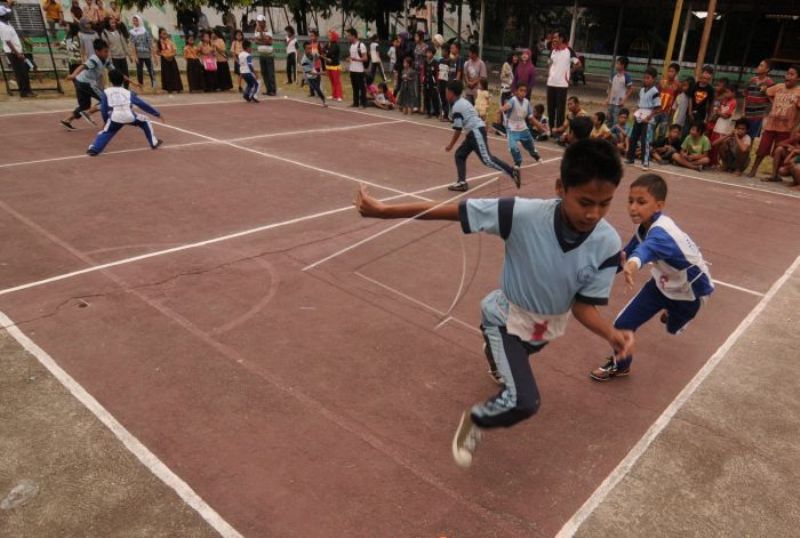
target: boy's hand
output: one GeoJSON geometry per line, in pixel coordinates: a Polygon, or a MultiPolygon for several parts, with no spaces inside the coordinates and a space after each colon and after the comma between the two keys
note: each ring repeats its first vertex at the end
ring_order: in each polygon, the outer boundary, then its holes
{"type": "Polygon", "coordinates": [[[635,341],[633,331],[613,329],[609,335],[608,340],[614,350],[616,358],[624,358],[633,354],[635,341]]]}
{"type": "Polygon", "coordinates": [[[358,211],[363,217],[374,218],[379,218],[385,205],[368,194],[366,187],[362,184],[359,189],[354,204],[358,211]]]}
{"type": "Polygon", "coordinates": [[[623,252],[623,272],[626,283],[629,289],[633,289],[634,285],[634,275],[638,270],[638,262],[631,260],[625,260],[625,256],[623,252]]]}

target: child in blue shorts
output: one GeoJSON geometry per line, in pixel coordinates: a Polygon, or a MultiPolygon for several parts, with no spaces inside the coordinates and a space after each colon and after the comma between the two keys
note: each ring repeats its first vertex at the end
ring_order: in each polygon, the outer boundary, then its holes
{"type": "Polygon", "coordinates": [[[633,335],[616,329],[602,317],[597,306],[606,304],[619,260],[621,243],[618,234],[604,218],[622,176],[622,166],[618,151],[606,140],[588,139],[575,142],[564,153],[555,189],[560,197],[546,200],[517,198],[473,199],[448,203],[429,202],[385,204],[369,196],[362,187],[355,204],[363,216],[382,219],[411,218],[460,222],[463,233],[484,232],[498,236],[505,241],[505,255],[500,288],[489,293],[481,303],[481,325],[490,372],[501,388],[497,394],[463,413],[452,442],[452,453],[457,465],[468,467],[484,430],[510,427],[536,414],[540,405],[540,396],[529,358],[564,333],[571,314],[584,326],[611,344],[620,357],[628,356],[633,344],[633,335]]]}
{"type": "MultiPolygon", "coordinates": [[[[617,330],[634,332],[658,313],[663,311],[661,318],[670,334],[679,334],[697,314],[702,304],[714,291],[714,286],[706,263],[699,249],[686,233],[681,230],[670,217],[662,214],[667,194],[667,184],[663,178],[654,174],[644,174],[632,183],[629,198],[629,214],[634,224],[639,224],[639,228],[623,251],[621,269],[629,286],[633,287],[633,274],[645,265],[652,264],[652,277],[617,317],[614,326],[617,330]]],[[[628,375],[633,357],[629,355],[620,360],[610,356],[604,365],[592,371],[589,376],[594,380],[601,381],[628,375]]]]}

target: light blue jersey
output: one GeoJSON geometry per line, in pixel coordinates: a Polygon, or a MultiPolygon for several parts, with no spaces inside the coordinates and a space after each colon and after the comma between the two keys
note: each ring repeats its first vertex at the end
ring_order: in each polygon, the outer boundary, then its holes
{"type": "Polygon", "coordinates": [[[450,117],[453,121],[453,129],[460,130],[473,131],[485,127],[485,123],[481,120],[476,110],[472,104],[461,96],[453,105],[450,112],[450,117]]]}
{"type": "Polygon", "coordinates": [[[100,86],[104,73],[106,69],[111,70],[115,69],[111,59],[107,59],[104,61],[95,55],[91,55],[84,64],[84,69],[77,75],[76,80],[80,82],[87,83],[95,89],[99,91],[100,86]]]}
{"type": "Polygon", "coordinates": [[[715,290],[708,267],[699,249],[689,236],[678,227],[672,219],[658,212],[651,226],[644,234],[640,227],[625,249],[628,259],[636,261],[640,267],[648,263],[652,263],[652,275],[660,291],[668,298],[680,301],[691,301],[710,295],[715,290]]]}
{"type": "Polygon", "coordinates": [[[543,342],[551,340],[563,334],[573,304],[577,301],[594,305],[603,305],[607,303],[618,265],[621,242],[618,234],[607,221],[601,220],[592,232],[584,234],[570,233],[561,213],[560,200],[508,198],[504,199],[473,199],[462,202],[460,206],[460,219],[464,233],[485,232],[500,236],[506,241],[504,265],[501,280],[501,290],[510,303],[507,331],[526,341],[543,342]]]}

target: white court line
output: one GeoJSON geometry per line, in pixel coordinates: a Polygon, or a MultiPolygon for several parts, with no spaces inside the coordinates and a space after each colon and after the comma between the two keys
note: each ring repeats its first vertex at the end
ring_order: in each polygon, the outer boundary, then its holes
{"type": "MultiPolygon", "coordinates": [[[[157,109],[162,108],[169,108],[199,105],[215,105],[219,104],[246,103],[241,99],[236,100],[202,101],[195,102],[173,103],[165,103],[156,105],[152,105],[157,109]]],[[[0,119],[8,117],[33,116],[38,115],[57,114],[55,113],[61,114],[73,111],[74,107],[67,109],[48,110],[13,113],[0,114],[0,119]]]]}
{"type": "Polygon", "coordinates": [[[774,282],[768,291],[691,380],[669,405],[626,456],[560,530],[556,536],[558,538],[572,537],[591,514],[632,469],[642,455],[667,426],[675,415],[699,387],[766,307],[783,285],[800,266],[800,255],[794,261],[781,277],[774,282]]]}
{"type": "MultiPolygon", "coordinates": [[[[305,272],[326,262],[350,251],[387,233],[407,224],[432,211],[443,206],[451,203],[466,195],[471,191],[467,191],[435,204],[428,209],[410,218],[404,219],[395,224],[329,255],[319,260],[308,265],[301,270],[305,272]]],[[[473,189],[473,191],[478,190],[497,180],[500,176],[496,176],[473,189]]]]}
{"type": "Polygon", "coordinates": [[[393,188],[330,170],[323,169],[309,164],[251,148],[222,140],[193,131],[168,124],[161,124],[164,127],[188,134],[220,144],[225,145],[265,157],[277,160],[315,171],[321,173],[334,176],[343,179],[408,196],[413,196],[426,201],[431,201],[430,199],[417,195],[412,194],[393,188]]]}
{"type": "Polygon", "coordinates": [[[473,326],[457,318],[450,316],[434,307],[426,303],[408,295],[398,290],[379,281],[367,276],[355,270],[354,274],[359,277],[408,301],[430,311],[438,316],[444,318],[434,329],[438,329],[449,321],[453,321],[479,334],[482,334],[480,330],[473,326]]]}
{"type": "MultiPolygon", "coordinates": [[[[403,123],[404,120],[389,121],[377,122],[339,127],[291,131],[249,136],[230,139],[222,141],[225,143],[232,143],[260,139],[287,136],[334,132],[352,130],[364,127],[372,127],[386,124],[403,123]]],[[[76,155],[26,161],[22,161],[0,164],[0,169],[14,167],[71,160],[85,158],[90,158],[84,153],[76,155]]],[[[161,150],[180,148],[199,145],[218,144],[211,140],[204,140],[202,141],[174,144],[166,144],[161,147],[161,150]]],[[[152,151],[150,147],[142,147],[104,152],[103,155],[111,155],[147,151],[152,151]]],[[[159,123],[159,127],[166,124],[159,123]]]]}
{"type": "MultiPolygon", "coordinates": [[[[715,179],[688,174],[673,170],[675,168],[672,164],[656,169],[651,167],[650,171],[655,173],[662,172],[664,173],[708,183],[735,188],[754,191],[769,194],[793,198],[800,198],[800,194],[796,194],[789,192],[783,192],[764,189],[756,186],[733,183],[715,179]]],[[[632,167],[635,165],[627,165],[632,167]]]]}
{"type": "Polygon", "coordinates": [[[37,359],[68,391],[74,397],[105,425],[118,440],[152,473],[179,496],[187,505],[193,509],[215,530],[224,538],[242,538],[241,534],[227,522],[185,482],[168,467],[129,431],[84,388],[55,362],[52,357],[22,332],[9,317],[0,311],[0,324],[23,348],[37,359]]]}
{"type": "Polygon", "coordinates": [[[765,294],[757,291],[715,279],[712,279],[714,284],[740,291],[745,293],[759,297],[764,297],[765,294]]]}

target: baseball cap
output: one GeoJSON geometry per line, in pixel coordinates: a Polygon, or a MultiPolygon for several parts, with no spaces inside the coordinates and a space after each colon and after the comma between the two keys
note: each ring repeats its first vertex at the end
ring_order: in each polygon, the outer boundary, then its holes
{"type": "Polygon", "coordinates": [[[12,11],[11,9],[5,6],[0,5],[0,16],[4,16],[11,13],[12,11]]]}
{"type": "Polygon", "coordinates": [[[264,15],[260,14],[256,16],[256,21],[261,22],[267,21],[264,15]]]}

